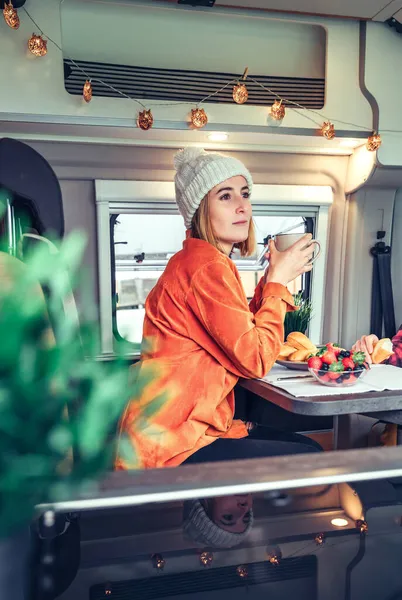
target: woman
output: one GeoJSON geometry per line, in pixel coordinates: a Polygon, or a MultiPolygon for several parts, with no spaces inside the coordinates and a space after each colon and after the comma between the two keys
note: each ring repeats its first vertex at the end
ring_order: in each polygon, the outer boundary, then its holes
{"type": "Polygon", "coordinates": [[[245,166],[236,159],[189,147],[175,156],[175,184],[177,205],[184,219],[187,232],[182,250],[171,258],[164,272],[146,300],[141,361],[134,367],[138,376],[151,368],[158,373],[136,399],[129,404],[121,421],[121,432],[128,435],[132,452],[129,458],[122,456],[122,444],[119,448],[116,469],[176,466],[188,461],[197,462],[290,453],[318,449],[309,440],[302,446],[303,436],[292,436],[288,446],[280,444],[281,435],[273,431],[274,441],[265,440],[265,445],[258,439],[262,435],[257,426],[251,433],[255,443],[250,443],[246,424],[234,419],[234,387],[239,378],[261,378],[271,369],[279,353],[284,334],[283,324],[286,311],[296,310],[286,285],[301,274],[311,270],[311,250],[306,247],[311,238],[309,233],[285,252],[278,252],[272,242],[269,248],[270,264],[249,306],[236,268],[229,256],[235,246],[243,256],[251,255],[255,247],[251,202],[252,178],[245,166]]]}

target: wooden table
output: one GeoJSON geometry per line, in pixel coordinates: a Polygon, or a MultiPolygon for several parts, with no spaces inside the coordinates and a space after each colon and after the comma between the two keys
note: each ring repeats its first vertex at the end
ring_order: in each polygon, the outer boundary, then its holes
{"type": "MultiPolygon", "coordinates": [[[[356,394],[333,396],[296,397],[282,389],[263,381],[254,379],[241,379],[239,383],[242,387],[283,409],[295,414],[309,416],[332,416],[334,420],[334,449],[356,447],[356,440],[361,434],[361,427],[357,425],[357,420],[352,418],[353,415],[361,415],[402,426],[402,391],[393,391],[371,392],[356,394]]],[[[399,443],[402,443],[402,428],[399,426],[399,443]]]]}

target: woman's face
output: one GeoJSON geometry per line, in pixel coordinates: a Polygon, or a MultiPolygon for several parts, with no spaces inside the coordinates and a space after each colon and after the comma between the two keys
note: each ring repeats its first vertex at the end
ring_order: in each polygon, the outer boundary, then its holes
{"type": "Polygon", "coordinates": [[[252,496],[249,494],[236,495],[223,497],[217,497],[208,501],[208,513],[212,521],[220,528],[233,533],[242,533],[246,530],[250,520],[250,511],[252,507],[252,496]]]}
{"type": "Polygon", "coordinates": [[[208,197],[209,205],[209,215],[214,233],[220,244],[224,252],[229,255],[234,244],[245,241],[248,237],[250,221],[252,216],[252,209],[249,196],[249,188],[246,179],[242,176],[235,176],[214,187],[209,193],[208,197]]]}

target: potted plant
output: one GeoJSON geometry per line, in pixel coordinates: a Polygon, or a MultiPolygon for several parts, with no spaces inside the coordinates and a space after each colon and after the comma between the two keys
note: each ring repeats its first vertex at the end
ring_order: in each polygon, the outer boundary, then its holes
{"type": "MultiPolygon", "coordinates": [[[[96,484],[101,474],[113,465],[116,424],[128,400],[140,394],[144,382],[138,381],[134,385],[129,382],[127,362],[121,359],[106,363],[96,359],[98,348],[97,328],[91,320],[79,323],[64,312],[63,301],[71,291],[71,279],[79,270],[85,240],[75,233],[63,242],[58,253],[52,254],[40,247],[22,262],[0,250],[0,573],[0,598],[23,599],[23,584],[29,541],[29,526],[37,504],[53,502],[96,484]],[[45,301],[42,289],[48,289],[49,298],[45,301]]],[[[152,407],[147,406],[147,417],[151,416],[152,407]]]]}
{"type": "Polygon", "coordinates": [[[298,307],[297,311],[290,312],[286,313],[284,324],[285,334],[285,341],[289,333],[296,331],[300,332],[304,334],[306,333],[308,326],[310,322],[313,310],[312,304],[310,300],[303,297],[303,291],[293,295],[294,299],[294,304],[298,307]]]}

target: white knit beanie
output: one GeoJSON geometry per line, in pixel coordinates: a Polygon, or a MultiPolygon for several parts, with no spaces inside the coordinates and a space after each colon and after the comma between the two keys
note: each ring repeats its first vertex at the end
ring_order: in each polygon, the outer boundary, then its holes
{"type": "Polygon", "coordinates": [[[251,175],[246,167],[238,159],[231,157],[227,157],[215,152],[207,152],[199,148],[188,147],[178,152],[174,158],[174,164],[176,171],[175,179],[176,201],[180,212],[184,218],[186,229],[190,229],[192,219],[202,200],[213,187],[232,177],[241,175],[246,179],[250,193],[253,184],[251,175]]]}
{"type": "Polygon", "coordinates": [[[240,533],[229,532],[219,527],[208,516],[204,507],[199,500],[194,500],[184,502],[184,514],[183,529],[188,538],[203,547],[220,548],[230,548],[241,544],[248,536],[251,531],[253,524],[253,511],[250,509],[250,520],[244,532],[240,533]]]}

